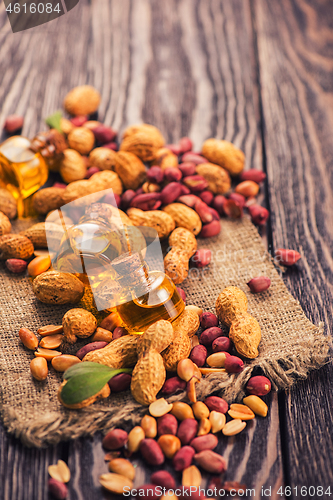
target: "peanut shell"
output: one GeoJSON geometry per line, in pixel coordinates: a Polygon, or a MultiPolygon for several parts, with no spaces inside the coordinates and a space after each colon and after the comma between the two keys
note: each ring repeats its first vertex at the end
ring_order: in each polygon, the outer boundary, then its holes
{"type": "Polygon", "coordinates": [[[26,237],[22,235],[12,234],[7,234],[0,237],[0,260],[15,259],[20,259],[27,260],[33,255],[34,251],[34,247],[31,241],[26,237]]]}
{"type": "Polygon", "coordinates": [[[159,320],[147,328],[143,334],[140,341],[138,345],[138,352],[139,356],[143,354],[150,349],[153,349],[159,353],[163,351],[172,343],[174,336],[174,332],[172,324],[168,321],[164,320],[159,320]]]}
{"type": "Polygon", "coordinates": [[[131,208],[127,210],[127,214],[131,221],[134,226],[139,226],[150,227],[154,228],[157,232],[160,239],[164,239],[168,237],[171,231],[173,231],[175,227],[175,223],[172,217],[168,214],[159,210],[145,211],[135,208],[131,208]]]}
{"type": "Polygon", "coordinates": [[[168,149],[166,148],[160,148],[157,152],[155,157],[153,161],[154,165],[160,166],[161,170],[165,170],[168,168],[177,168],[178,166],[178,157],[168,149]]]}
{"type": "Polygon", "coordinates": [[[89,159],[90,166],[94,166],[102,170],[114,170],[115,164],[115,160],[117,153],[114,151],[104,147],[100,147],[94,149],[90,152],[89,159]]]}
{"type": "Polygon", "coordinates": [[[187,229],[183,227],[178,227],[173,230],[169,237],[169,243],[170,247],[174,247],[181,248],[182,250],[187,252],[189,258],[193,256],[197,249],[197,241],[193,233],[187,229]]]}
{"type": "Polygon", "coordinates": [[[161,355],[156,350],[149,350],[140,357],[134,368],[132,373],[131,390],[132,394],[136,401],[143,405],[148,405],[156,400],[156,395],[162,387],[165,381],[166,373],[161,355]]]}
{"type": "Polygon", "coordinates": [[[146,177],[146,170],[144,165],[140,159],[134,154],[130,152],[126,151],[121,151],[115,154],[114,163],[116,172],[120,178],[123,184],[126,189],[131,189],[136,190],[142,183],[146,177]]]}
{"type": "Polygon", "coordinates": [[[181,203],[173,203],[166,206],[162,209],[167,213],[173,218],[175,222],[177,227],[182,227],[187,229],[196,235],[201,231],[202,225],[199,215],[192,209],[181,203]]]}
{"type": "Polygon", "coordinates": [[[35,224],[20,234],[25,235],[33,244],[35,248],[57,248],[62,238],[63,234],[63,230],[61,226],[52,222],[46,221],[48,222],[42,222],[35,224]]]}
{"type": "Polygon", "coordinates": [[[229,337],[234,343],[236,350],[242,355],[248,358],[253,359],[259,355],[258,348],[261,338],[261,329],[259,323],[254,317],[247,313],[244,313],[240,315],[232,322],[229,333],[229,337]]]}
{"type": "Polygon", "coordinates": [[[137,345],[141,339],[137,336],[127,335],[112,341],[109,345],[101,349],[89,352],[84,358],[83,361],[90,361],[99,363],[114,368],[124,368],[133,366],[137,361],[137,345]]]}
{"type": "Polygon", "coordinates": [[[11,232],[12,227],[9,219],[4,213],[0,211],[0,237],[11,232]]]}
{"type": "Polygon", "coordinates": [[[91,176],[91,178],[87,180],[85,179],[73,182],[70,183],[66,188],[62,190],[63,194],[63,203],[67,203],[78,200],[77,205],[80,206],[80,203],[85,203],[85,201],[81,202],[78,198],[95,194],[88,200],[92,203],[100,200],[102,194],[99,192],[108,189],[112,189],[115,194],[122,195],[122,182],[116,173],[111,171],[101,171],[103,172],[98,172],[91,176]]]}
{"type": "Polygon", "coordinates": [[[175,331],[180,331],[186,333],[191,338],[198,330],[200,326],[200,322],[198,314],[193,311],[185,309],[177,319],[173,323],[173,327],[175,331]]]}
{"type": "Polygon", "coordinates": [[[228,192],[231,186],[231,180],[228,171],[223,168],[212,163],[204,163],[196,166],[196,173],[200,175],[205,178],[208,183],[208,190],[215,194],[224,194],[228,192]]]}
{"type": "Polygon", "coordinates": [[[191,343],[188,334],[184,331],[179,330],[175,330],[174,338],[172,342],[167,349],[166,349],[161,353],[164,363],[165,369],[168,371],[176,371],[178,362],[183,359],[188,357],[190,353],[191,349],[191,343]]]}
{"type": "Polygon", "coordinates": [[[210,161],[211,163],[219,165],[224,168],[233,176],[238,175],[244,168],[245,160],[245,156],[243,152],[237,148],[231,143],[227,141],[212,138],[205,141],[202,146],[202,155],[210,161]]]}
{"type": "Polygon", "coordinates": [[[63,153],[64,156],[60,164],[60,174],[63,180],[67,183],[79,180],[84,179],[87,171],[86,163],[84,161],[80,153],[73,149],[66,149],[63,153]]]}
{"type": "Polygon", "coordinates": [[[0,212],[4,213],[9,219],[13,219],[16,217],[17,213],[17,204],[15,199],[11,192],[6,189],[2,188],[0,188],[0,212]]]}
{"type": "Polygon", "coordinates": [[[64,189],[55,187],[51,187],[38,190],[33,196],[33,206],[37,213],[42,214],[42,215],[52,211],[58,209],[65,203],[63,200],[64,189]]]}
{"type": "Polygon", "coordinates": [[[71,274],[67,273],[63,273],[56,271],[48,271],[41,274],[34,279],[33,284],[33,291],[36,296],[41,302],[49,304],[66,304],[79,302],[83,296],[85,290],[84,286],[80,280],[71,274]]]}
{"type": "Polygon", "coordinates": [[[156,157],[158,149],[164,145],[164,138],[157,128],[148,124],[143,124],[141,125],[135,125],[127,128],[123,135],[123,140],[120,146],[120,151],[126,151],[134,154],[144,162],[153,160],[156,157]]]}
{"type": "Polygon", "coordinates": [[[63,329],[64,336],[67,342],[72,343],[76,342],[77,337],[84,338],[88,337],[92,335],[96,329],[97,325],[97,321],[93,314],[88,311],[84,309],[79,308],[75,308],[68,311],[64,316],[62,321],[63,329]]]}
{"type": "Polygon", "coordinates": [[[167,254],[164,259],[165,274],[177,285],[182,283],[186,279],[188,275],[189,263],[188,255],[187,251],[177,247],[173,247],[167,254]]]}
{"type": "Polygon", "coordinates": [[[248,304],[246,296],[244,292],[238,288],[234,286],[229,286],[222,291],[217,298],[215,306],[217,315],[222,322],[228,326],[236,319],[238,315],[243,313],[247,311],[248,304]]]}
{"type": "Polygon", "coordinates": [[[95,112],[99,105],[101,97],[98,91],[93,87],[89,85],[81,85],[73,88],[66,96],[64,100],[64,107],[67,112],[73,115],[89,115],[95,112]]]}

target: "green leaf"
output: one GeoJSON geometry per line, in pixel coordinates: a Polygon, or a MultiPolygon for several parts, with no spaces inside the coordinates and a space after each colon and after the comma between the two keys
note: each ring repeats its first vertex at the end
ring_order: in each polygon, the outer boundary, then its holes
{"type": "Polygon", "coordinates": [[[79,363],[71,367],[64,372],[63,377],[66,381],[67,380],[74,376],[83,374],[88,373],[94,374],[95,373],[113,373],[114,369],[102,364],[94,362],[88,362],[79,363]]]}
{"type": "Polygon", "coordinates": [[[132,371],[129,369],[113,369],[101,364],[92,362],[84,362],[73,366],[66,371],[63,377],[67,382],[62,389],[61,394],[61,398],[64,403],[70,405],[79,403],[88,398],[97,394],[112,377],[120,373],[128,373],[132,371]]]}
{"type": "Polygon", "coordinates": [[[56,112],[45,119],[46,124],[51,128],[58,130],[61,134],[62,133],[61,124],[62,112],[60,111],[58,111],[56,112]]]}

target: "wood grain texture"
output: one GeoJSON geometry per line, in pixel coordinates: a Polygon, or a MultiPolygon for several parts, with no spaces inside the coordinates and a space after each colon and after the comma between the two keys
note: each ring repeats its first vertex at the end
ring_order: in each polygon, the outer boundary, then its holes
{"type": "Polygon", "coordinates": [[[47,491],[48,465],[56,463],[58,459],[67,459],[67,446],[64,442],[55,447],[41,450],[37,449],[24,447],[19,441],[5,432],[2,423],[0,423],[0,498],[4,500],[24,499],[45,500],[48,496],[47,491]]]}
{"type": "MultiPolygon", "coordinates": [[[[266,156],[274,247],[292,248],[299,249],[302,254],[302,261],[285,275],[286,284],[301,304],[309,318],[316,323],[324,320],[327,334],[332,334],[333,292],[333,263],[332,254],[333,232],[333,147],[331,137],[333,110],[332,56],[333,52],[333,16],[330,1],[317,2],[310,0],[284,0],[280,2],[254,2],[254,16],[257,35],[266,156]]],[[[333,481],[333,457],[332,434],[327,428],[332,420],[333,395],[333,371],[330,365],[311,376],[286,394],[285,405],[285,441],[287,482],[292,486],[330,486],[333,481]]]]}

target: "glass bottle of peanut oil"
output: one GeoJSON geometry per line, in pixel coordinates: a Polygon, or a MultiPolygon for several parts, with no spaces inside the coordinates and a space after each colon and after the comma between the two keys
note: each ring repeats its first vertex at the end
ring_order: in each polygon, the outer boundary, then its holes
{"type": "Polygon", "coordinates": [[[0,184],[11,192],[17,201],[19,217],[26,217],[34,214],[31,201],[31,195],[44,185],[48,177],[48,170],[57,170],[63,156],[63,152],[66,147],[66,142],[62,134],[52,128],[51,130],[39,134],[31,141],[23,136],[13,136],[4,141],[0,146],[0,184]]]}
{"type": "Polygon", "coordinates": [[[149,270],[147,263],[140,253],[127,253],[116,258],[112,263],[112,267],[117,273],[116,280],[121,290],[119,303],[116,309],[125,326],[130,333],[143,333],[148,326],[161,319],[173,321],[181,314],[184,309],[185,305],[178,292],[173,282],[161,270],[149,270]]]}
{"type": "MultiPolygon", "coordinates": [[[[163,257],[157,233],[149,228],[141,228],[123,224],[117,214],[117,209],[104,203],[93,203],[85,208],[85,212],[77,224],[64,228],[64,234],[53,264],[54,269],[75,274],[84,284],[90,286],[97,310],[117,311],[129,333],[142,333],[148,326],[161,319],[172,321],[178,317],[184,309],[185,305],[172,281],[164,274],[163,257]]],[[[69,211],[65,213],[70,217],[70,207],[65,206],[69,211]]]]}
{"type": "Polygon", "coordinates": [[[0,146],[0,179],[2,186],[9,190],[13,195],[17,201],[18,213],[19,217],[29,216],[31,214],[30,199],[29,197],[45,183],[48,177],[48,169],[45,161],[40,153],[33,152],[30,148],[31,142],[26,138],[19,136],[13,136],[4,141],[0,146]]]}

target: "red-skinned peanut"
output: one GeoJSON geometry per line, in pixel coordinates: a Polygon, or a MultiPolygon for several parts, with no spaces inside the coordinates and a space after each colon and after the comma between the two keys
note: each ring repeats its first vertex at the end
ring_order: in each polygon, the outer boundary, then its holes
{"type": "Polygon", "coordinates": [[[172,461],[175,471],[181,471],[190,466],[192,462],[195,452],[194,448],[190,446],[183,446],[174,456],[172,461]]]}
{"type": "Polygon", "coordinates": [[[225,199],[223,206],[223,210],[225,214],[229,217],[233,219],[237,219],[242,217],[243,215],[243,211],[242,207],[238,201],[228,198],[230,199],[225,199]]]}
{"type": "Polygon", "coordinates": [[[211,412],[212,411],[216,411],[222,413],[226,413],[228,410],[228,404],[224,399],[217,396],[208,396],[204,401],[204,402],[211,412]]]}
{"type": "Polygon", "coordinates": [[[157,432],[159,436],[166,434],[170,434],[175,435],[177,434],[178,427],[178,423],[176,417],[168,413],[169,414],[166,414],[161,417],[157,418],[157,432]]]}
{"type": "Polygon", "coordinates": [[[252,222],[257,225],[264,225],[266,222],[269,216],[269,211],[265,208],[257,204],[254,204],[250,206],[249,205],[248,210],[250,214],[252,222]]]}
{"type": "Polygon", "coordinates": [[[208,205],[211,205],[212,201],[213,203],[214,196],[212,192],[210,191],[202,191],[199,195],[200,199],[208,205]]]}
{"type": "Polygon", "coordinates": [[[176,485],[175,480],[171,474],[169,472],[160,470],[160,471],[155,472],[152,474],[150,479],[152,483],[166,489],[166,490],[173,489],[174,489],[176,485]]]}
{"type": "Polygon", "coordinates": [[[251,180],[257,183],[259,183],[263,182],[266,178],[266,174],[262,171],[254,169],[250,169],[241,173],[240,178],[241,181],[251,180]]]}
{"type": "Polygon", "coordinates": [[[161,390],[162,393],[167,395],[171,395],[177,393],[178,391],[182,391],[186,389],[186,382],[181,379],[177,376],[170,378],[166,380],[161,390]]]}
{"type": "Polygon", "coordinates": [[[221,328],[217,327],[210,327],[202,332],[200,336],[200,343],[207,347],[211,347],[213,341],[217,338],[223,335],[223,332],[221,328]]]}
{"type": "Polygon", "coordinates": [[[211,250],[209,249],[204,249],[202,248],[197,250],[192,258],[193,263],[197,266],[195,267],[201,268],[205,267],[209,265],[211,261],[211,250]]]}
{"type": "Polygon", "coordinates": [[[206,329],[212,327],[217,327],[219,322],[219,321],[216,315],[208,311],[206,311],[202,313],[199,318],[200,320],[200,324],[203,329],[206,329]]]}
{"type": "Polygon", "coordinates": [[[205,346],[203,345],[197,345],[192,348],[189,358],[199,367],[203,367],[205,363],[207,356],[207,350],[205,346]]]}
{"type": "Polygon", "coordinates": [[[246,389],[249,394],[259,396],[264,396],[268,394],[271,390],[271,383],[269,379],[267,377],[263,376],[255,376],[250,378],[246,386],[246,389]]]}
{"type": "Polygon", "coordinates": [[[280,248],[275,251],[275,257],[278,262],[283,265],[287,266],[291,266],[295,264],[301,257],[300,253],[294,250],[288,249],[284,249],[280,248]]]}
{"type": "Polygon", "coordinates": [[[224,369],[225,368],[228,373],[239,373],[243,370],[244,366],[244,362],[239,358],[235,356],[230,356],[225,359],[224,369]]]}
{"type": "Polygon", "coordinates": [[[209,238],[215,236],[219,234],[221,230],[221,226],[219,221],[213,220],[213,221],[209,223],[204,225],[199,235],[200,238],[209,238]]]}
{"type": "Polygon", "coordinates": [[[197,420],[189,418],[188,419],[184,419],[179,425],[177,435],[181,442],[183,446],[187,445],[194,439],[197,434],[198,428],[198,424],[197,420]]]}
{"type": "Polygon", "coordinates": [[[217,352],[229,352],[232,346],[231,340],[227,337],[219,337],[215,339],[212,344],[212,349],[214,353],[217,352]]]}
{"type": "Polygon", "coordinates": [[[160,446],[154,439],[150,438],[146,438],[141,441],[140,446],[140,452],[142,456],[147,463],[151,465],[162,465],[164,462],[164,455],[160,446]]]}

